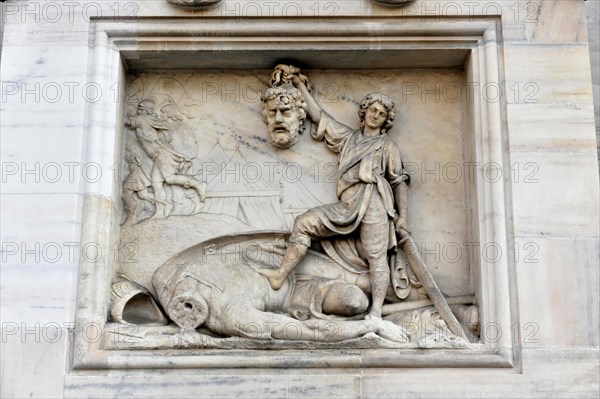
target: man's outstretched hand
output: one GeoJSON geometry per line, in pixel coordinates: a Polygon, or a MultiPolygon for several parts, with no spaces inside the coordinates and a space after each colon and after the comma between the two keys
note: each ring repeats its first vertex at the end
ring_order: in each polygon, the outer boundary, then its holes
{"type": "Polygon", "coordinates": [[[398,218],[395,223],[395,229],[398,236],[401,239],[408,237],[411,234],[409,229],[408,228],[408,224],[405,218],[398,218]]]}

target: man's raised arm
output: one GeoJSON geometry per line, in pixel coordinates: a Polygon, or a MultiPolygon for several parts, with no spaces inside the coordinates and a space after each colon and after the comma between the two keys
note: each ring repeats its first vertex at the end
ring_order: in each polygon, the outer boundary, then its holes
{"type": "Polygon", "coordinates": [[[302,81],[297,75],[292,75],[291,79],[295,87],[299,89],[303,95],[307,104],[308,109],[307,111],[308,115],[312,122],[316,124],[317,126],[320,121],[322,109],[308,90],[306,86],[302,81]]]}

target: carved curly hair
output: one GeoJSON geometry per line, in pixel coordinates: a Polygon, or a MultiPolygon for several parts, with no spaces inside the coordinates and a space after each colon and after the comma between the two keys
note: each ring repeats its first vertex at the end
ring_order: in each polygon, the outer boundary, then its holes
{"type": "Polygon", "coordinates": [[[364,127],[364,123],[365,117],[367,110],[371,105],[375,103],[379,103],[384,106],[384,107],[388,113],[387,118],[381,128],[381,133],[384,134],[388,132],[393,126],[394,121],[396,114],[395,106],[393,101],[390,97],[378,92],[374,92],[367,95],[361,100],[359,107],[358,114],[360,118],[361,122],[361,128],[364,127]]]}

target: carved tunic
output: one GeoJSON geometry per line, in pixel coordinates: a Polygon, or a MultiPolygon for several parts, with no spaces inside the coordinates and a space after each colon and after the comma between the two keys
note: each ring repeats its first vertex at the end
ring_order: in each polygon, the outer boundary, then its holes
{"type": "Polygon", "coordinates": [[[337,194],[339,202],[316,207],[297,219],[290,241],[309,246],[311,237],[329,237],[339,235],[347,235],[355,231],[362,222],[383,225],[389,237],[388,248],[396,246],[396,238],[392,221],[396,216],[393,188],[409,178],[403,168],[399,149],[396,143],[384,135],[373,137],[365,136],[362,129],[354,130],[336,120],[323,111],[317,130],[312,137],[317,140],[324,140],[328,149],[339,155],[337,194]]]}

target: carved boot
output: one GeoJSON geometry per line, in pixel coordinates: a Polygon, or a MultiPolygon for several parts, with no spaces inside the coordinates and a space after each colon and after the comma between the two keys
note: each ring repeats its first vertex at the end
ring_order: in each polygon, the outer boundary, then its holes
{"type": "Polygon", "coordinates": [[[281,266],[277,269],[257,269],[257,271],[268,279],[271,286],[274,290],[280,289],[288,275],[291,273],[304,257],[308,249],[306,246],[294,243],[290,243],[287,248],[281,266]]]}
{"type": "Polygon", "coordinates": [[[206,183],[201,182],[193,177],[192,176],[188,176],[187,182],[185,183],[184,188],[190,188],[195,189],[199,197],[201,203],[203,203],[205,200],[206,183]]]}

